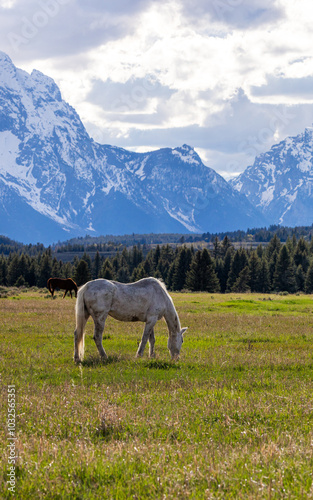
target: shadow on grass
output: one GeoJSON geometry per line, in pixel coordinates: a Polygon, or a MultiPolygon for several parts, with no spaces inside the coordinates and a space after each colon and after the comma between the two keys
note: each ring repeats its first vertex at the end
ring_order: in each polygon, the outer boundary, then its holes
{"type": "Polygon", "coordinates": [[[146,362],[143,365],[149,369],[155,369],[166,370],[173,369],[178,370],[181,368],[180,365],[174,362],[170,362],[158,360],[150,360],[146,362]]]}
{"type": "Polygon", "coordinates": [[[108,360],[102,360],[99,356],[95,355],[96,356],[90,356],[81,362],[81,366],[84,367],[94,367],[107,365],[121,362],[124,359],[119,355],[109,355],[107,359],[108,360]]]}

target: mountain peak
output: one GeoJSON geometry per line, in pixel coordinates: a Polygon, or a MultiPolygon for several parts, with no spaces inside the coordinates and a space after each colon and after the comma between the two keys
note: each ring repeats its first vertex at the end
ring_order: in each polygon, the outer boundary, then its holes
{"type": "Polygon", "coordinates": [[[34,69],[31,74],[30,77],[37,91],[39,90],[42,93],[46,94],[47,97],[55,99],[59,101],[62,101],[61,93],[59,89],[54,80],[50,77],[45,75],[38,70],[34,69]]]}
{"type": "Polygon", "coordinates": [[[11,59],[7,54],[0,50],[0,64],[2,65],[4,63],[11,63],[9,64],[13,65],[13,63],[11,59]]]}
{"type": "Polygon", "coordinates": [[[312,225],[313,219],[313,127],[307,127],[304,132],[296,136],[287,138],[274,146],[268,151],[257,156],[253,165],[248,167],[244,172],[229,183],[242,194],[246,195],[250,202],[262,210],[263,214],[270,219],[271,223],[291,226],[302,225],[312,225]]]}
{"type": "Polygon", "coordinates": [[[187,144],[183,144],[180,149],[188,151],[194,151],[194,148],[187,144]]]}
{"type": "Polygon", "coordinates": [[[199,156],[195,151],[194,148],[186,144],[183,144],[183,146],[172,149],[172,154],[177,156],[185,163],[194,164],[198,164],[196,165],[202,164],[202,162],[199,156]]]}

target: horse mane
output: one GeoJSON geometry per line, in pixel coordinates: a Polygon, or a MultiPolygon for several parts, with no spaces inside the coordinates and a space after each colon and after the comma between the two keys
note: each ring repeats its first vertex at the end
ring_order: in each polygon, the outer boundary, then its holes
{"type": "Polygon", "coordinates": [[[168,293],[166,285],[164,281],[160,278],[156,278],[156,279],[160,284],[164,290],[168,293]]]}

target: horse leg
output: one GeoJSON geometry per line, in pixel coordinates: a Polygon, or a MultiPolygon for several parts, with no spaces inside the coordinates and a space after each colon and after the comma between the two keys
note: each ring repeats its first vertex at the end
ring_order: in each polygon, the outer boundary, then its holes
{"type": "Polygon", "coordinates": [[[66,295],[68,290],[65,290],[64,294],[63,295],[63,299],[64,299],[66,295]]]}
{"type": "Polygon", "coordinates": [[[154,317],[149,319],[146,323],[140,344],[136,354],[136,357],[142,357],[147,342],[148,340],[153,343],[152,344],[150,343],[150,354],[155,352],[154,351],[154,327],[157,320],[158,319],[154,317]],[[151,349],[152,345],[153,349],[151,349]]]}
{"type": "Polygon", "coordinates": [[[155,358],[155,353],[154,349],[155,341],[154,328],[152,328],[149,338],[149,357],[151,358],[155,358]]]}
{"type": "Polygon", "coordinates": [[[101,315],[101,316],[97,318],[93,318],[94,320],[94,334],[93,338],[94,340],[102,360],[106,360],[108,358],[102,344],[102,339],[105,322],[107,315],[101,315]]]}

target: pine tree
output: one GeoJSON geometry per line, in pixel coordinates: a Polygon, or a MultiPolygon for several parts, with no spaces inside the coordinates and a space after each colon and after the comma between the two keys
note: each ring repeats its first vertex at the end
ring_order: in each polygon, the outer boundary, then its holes
{"type": "Polygon", "coordinates": [[[299,264],[296,270],[295,277],[296,279],[297,291],[304,291],[305,275],[304,270],[303,272],[303,267],[299,264]]]}
{"type": "Polygon", "coordinates": [[[191,264],[192,256],[191,250],[186,248],[184,245],[179,251],[179,253],[175,263],[172,286],[173,290],[181,290],[185,287],[187,273],[191,264]]]}
{"type": "Polygon", "coordinates": [[[71,277],[73,273],[72,268],[72,264],[69,262],[67,262],[63,265],[62,270],[62,274],[64,277],[65,278],[69,278],[71,277]]]}
{"type": "Polygon", "coordinates": [[[234,253],[235,252],[233,247],[229,247],[226,253],[223,264],[223,269],[222,267],[220,278],[220,282],[221,292],[224,293],[226,292],[228,278],[230,273],[231,265],[233,259],[234,253]]]}
{"type": "Polygon", "coordinates": [[[167,276],[166,279],[166,285],[168,289],[172,290],[173,288],[173,280],[175,269],[175,262],[176,261],[172,262],[168,270],[167,276]]]}
{"type": "Polygon", "coordinates": [[[158,262],[158,266],[157,267],[156,272],[162,279],[165,283],[167,281],[167,277],[170,265],[171,265],[169,261],[164,259],[165,258],[161,257],[158,262]]]}
{"type": "Polygon", "coordinates": [[[149,252],[146,258],[143,262],[142,265],[145,275],[145,277],[149,277],[154,275],[154,269],[153,254],[150,252],[149,252]]]}
{"type": "Polygon", "coordinates": [[[235,283],[238,278],[240,273],[248,264],[248,260],[247,255],[244,249],[240,247],[240,249],[236,251],[233,257],[231,264],[229,275],[228,277],[226,290],[231,291],[235,283]]]}
{"type": "Polygon", "coordinates": [[[240,271],[239,275],[231,289],[232,292],[237,292],[242,293],[250,291],[249,283],[250,281],[250,273],[249,266],[247,265],[240,271]]]}
{"type": "Polygon", "coordinates": [[[221,246],[221,254],[224,258],[229,248],[233,248],[232,244],[228,236],[226,235],[223,240],[221,246]]]}
{"type": "Polygon", "coordinates": [[[134,245],[132,249],[129,256],[129,270],[131,274],[137,266],[143,261],[143,255],[142,250],[140,245],[134,245]]]}
{"type": "Polygon", "coordinates": [[[300,238],[296,246],[294,254],[294,262],[297,268],[300,264],[301,265],[304,273],[306,273],[308,269],[309,265],[309,248],[308,243],[304,240],[303,236],[302,238],[300,238]]]}
{"type": "Polygon", "coordinates": [[[295,275],[295,269],[286,245],[283,245],[279,253],[275,270],[274,277],[273,285],[275,290],[280,291],[285,291],[290,293],[294,293],[296,291],[297,287],[295,275]]]}
{"type": "Polygon", "coordinates": [[[40,259],[38,269],[38,278],[37,285],[42,288],[46,287],[48,279],[52,276],[52,263],[51,252],[46,252],[40,259]]]}
{"type": "Polygon", "coordinates": [[[101,258],[99,252],[100,251],[97,251],[93,262],[92,265],[92,277],[93,279],[97,279],[99,277],[101,268],[101,258]]]}
{"type": "Polygon", "coordinates": [[[250,286],[251,292],[256,292],[258,289],[259,282],[260,266],[260,260],[258,256],[257,255],[256,251],[252,251],[249,261],[250,281],[250,286]]]}
{"type": "Polygon", "coordinates": [[[128,269],[129,272],[129,270],[130,256],[128,252],[126,247],[124,247],[121,256],[120,267],[124,267],[128,269]]]}
{"type": "Polygon", "coordinates": [[[62,265],[61,261],[60,263],[54,256],[53,262],[52,260],[52,265],[51,276],[54,277],[61,277],[62,275],[61,269],[62,265]]]}
{"type": "Polygon", "coordinates": [[[271,285],[269,269],[267,261],[265,258],[262,258],[260,264],[259,274],[259,278],[256,291],[263,293],[268,293],[271,289],[271,285]]]}
{"type": "Polygon", "coordinates": [[[207,291],[212,293],[220,291],[220,287],[218,278],[215,271],[215,267],[214,262],[211,257],[207,249],[203,249],[202,252],[198,251],[193,258],[191,264],[190,269],[187,274],[186,280],[186,284],[189,289],[193,291],[207,291]]]}
{"type": "Polygon", "coordinates": [[[161,252],[160,247],[158,244],[153,254],[154,268],[156,269],[158,265],[161,256],[161,252]]]}
{"type": "Polygon", "coordinates": [[[293,256],[295,249],[296,242],[295,237],[295,235],[294,234],[292,240],[289,235],[285,243],[286,246],[289,254],[291,256],[293,256]]]}
{"type": "Polygon", "coordinates": [[[115,275],[117,275],[119,269],[121,264],[121,257],[118,251],[115,256],[114,256],[112,260],[112,264],[113,270],[115,275]]]}
{"type": "Polygon", "coordinates": [[[257,255],[260,259],[263,257],[264,249],[263,251],[263,246],[260,244],[259,244],[256,250],[257,255]]]}
{"type": "Polygon", "coordinates": [[[148,275],[146,273],[142,261],[133,271],[131,278],[131,281],[134,282],[146,277],[148,277],[148,275]]]}
{"type": "Polygon", "coordinates": [[[92,266],[92,261],[90,255],[85,252],[84,253],[81,260],[84,260],[87,264],[90,272],[91,274],[92,266]]]}
{"type": "Polygon", "coordinates": [[[119,269],[117,276],[117,281],[119,281],[121,283],[129,283],[130,281],[130,277],[128,268],[129,267],[123,266],[119,269]]]}
{"type": "Polygon", "coordinates": [[[213,247],[213,256],[215,260],[217,259],[220,254],[221,250],[220,246],[220,242],[218,236],[216,236],[214,240],[213,247]]]}
{"type": "Polygon", "coordinates": [[[211,258],[210,254],[206,248],[202,252],[201,257],[203,273],[203,287],[205,291],[212,293],[220,292],[220,285],[218,277],[215,268],[216,268],[215,261],[211,258]]]}
{"type": "Polygon", "coordinates": [[[18,254],[15,254],[12,258],[9,265],[8,269],[8,273],[7,278],[9,287],[10,286],[14,286],[17,280],[21,274],[21,271],[19,266],[19,262],[20,260],[18,254]]]}
{"type": "Polygon", "coordinates": [[[99,277],[109,280],[114,280],[115,278],[115,273],[111,262],[109,258],[107,258],[104,262],[103,266],[101,268],[100,272],[99,277]]]}
{"type": "Polygon", "coordinates": [[[270,240],[269,244],[266,249],[265,255],[268,261],[269,269],[270,280],[272,289],[274,286],[274,276],[276,268],[278,256],[282,246],[280,241],[276,234],[275,234],[273,238],[270,240]]]}
{"type": "Polygon", "coordinates": [[[0,285],[5,286],[7,286],[8,283],[7,282],[8,269],[7,260],[4,256],[1,256],[0,259],[0,285]]]}
{"type": "Polygon", "coordinates": [[[186,285],[189,290],[193,291],[197,291],[202,290],[202,284],[203,278],[200,273],[201,273],[201,251],[197,251],[195,255],[192,260],[189,271],[187,272],[186,279],[186,285]]]}
{"type": "Polygon", "coordinates": [[[172,248],[171,248],[168,244],[161,247],[160,256],[157,267],[156,271],[160,274],[163,280],[163,281],[167,283],[169,270],[174,258],[174,253],[172,248]]]}
{"type": "Polygon", "coordinates": [[[304,286],[304,289],[306,293],[311,294],[313,293],[313,262],[311,262],[306,274],[304,286]]]}
{"type": "Polygon", "coordinates": [[[221,282],[223,274],[223,268],[224,268],[223,264],[223,260],[220,256],[215,262],[215,270],[218,280],[220,290],[221,292],[221,282]]]}
{"type": "Polygon", "coordinates": [[[90,269],[87,262],[85,260],[81,259],[78,265],[75,270],[74,279],[74,280],[78,286],[80,286],[91,280],[91,274],[90,269]]]}
{"type": "Polygon", "coordinates": [[[280,250],[282,245],[277,235],[275,234],[273,238],[270,241],[267,247],[266,248],[266,255],[268,260],[270,260],[271,259],[273,254],[278,254],[280,250]]]}

